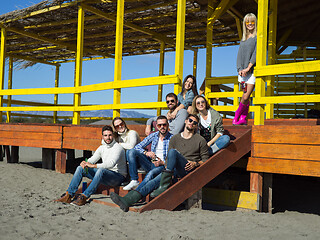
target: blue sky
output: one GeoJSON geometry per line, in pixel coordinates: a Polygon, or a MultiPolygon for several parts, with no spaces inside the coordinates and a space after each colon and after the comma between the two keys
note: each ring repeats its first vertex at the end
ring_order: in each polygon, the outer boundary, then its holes
{"type": "MultiPolygon", "coordinates": [[[[55,68],[42,64],[36,64],[35,66],[21,70],[15,70],[13,74],[13,88],[31,88],[54,87],[54,82],[55,68]]],[[[159,54],[148,54],[150,55],[125,57],[122,64],[123,69],[122,74],[122,80],[158,76],[159,54]]],[[[83,64],[83,76],[82,85],[92,84],[112,81],[114,72],[114,59],[103,59],[105,60],[85,61],[83,64]]],[[[227,76],[236,75],[236,58],[238,46],[213,48],[213,65],[212,76],[227,76]]],[[[137,102],[148,102],[157,101],[157,86],[145,87],[125,89],[122,90],[122,103],[137,102]]],[[[113,97],[113,90],[104,91],[82,94],[82,104],[107,104],[112,103],[113,97]]],[[[1,0],[0,15],[9,12],[27,7],[40,2],[40,0],[11,0],[9,1],[1,0]]],[[[64,63],[60,69],[60,87],[66,87],[73,86],[74,80],[74,63],[64,63]]],[[[198,60],[197,83],[199,88],[205,76],[205,48],[198,51],[198,60]]],[[[53,103],[53,95],[33,95],[31,96],[13,96],[13,99],[47,102],[53,103]]],[[[169,75],[174,73],[175,53],[166,53],[165,58],[165,68],[164,73],[169,75]]],[[[185,51],[184,62],[184,76],[192,74],[193,52],[189,51],[185,51]]],[[[59,96],[59,103],[69,104],[73,102],[73,94],[64,94],[59,96]]],[[[173,91],[173,85],[164,85],[163,97],[168,93],[173,91]]],[[[156,112],[151,110],[139,111],[148,114],[153,114],[156,112]]],[[[7,82],[5,79],[5,88],[7,88],[7,82]]]]}

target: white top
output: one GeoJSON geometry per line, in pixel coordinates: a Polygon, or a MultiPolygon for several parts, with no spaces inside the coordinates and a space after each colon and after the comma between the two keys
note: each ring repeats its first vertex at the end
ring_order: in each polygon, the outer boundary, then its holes
{"type": "Polygon", "coordinates": [[[208,128],[211,124],[211,115],[210,111],[207,111],[208,113],[206,121],[201,115],[200,113],[200,122],[203,127],[208,128]]]}
{"type": "Polygon", "coordinates": [[[156,148],[156,152],[155,153],[157,157],[163,161],[166,161],[162,159],[164,155],[163,150],[164,150],[163,141],[159,140],[161,139],[159,138],[156,148]]]}
{"type": "Polygon", "coordinates": [[[101,159],[102,159],[102,163],[97,164],[97,168],[105,168],[115,172],[117,172],[125,176],[127,175],[127,169],[124,149],[123,149],[114,139],[112,143],[108,144],[107,144],[103,139],[101,144],[92,156],[88,160],[89,163],[94,164],[100,160],[101,159]]]}
{"type": "Polygon", "coordinates": [[[116,139],[119,144],[126,150],[134,148],[134,146],[140,142],[140,138],[138,133],[137,132],[133,130],[128,130],[130,131],[124,130],[126,131],[122,133],[118,133],[119,137],[116,139]]]}

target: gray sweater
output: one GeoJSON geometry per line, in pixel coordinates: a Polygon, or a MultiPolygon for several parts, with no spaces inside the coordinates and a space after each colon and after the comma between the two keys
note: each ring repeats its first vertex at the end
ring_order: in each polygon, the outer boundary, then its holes
{"type": "MultiPolygon", "coordinates": [[[[256,62],[256,45],[257,37],[253,37],[255,38],[249,38],[245,41],[241,41],[240,44],[237,57],[237,72],[238,72],[248,67],[250,61],[254,66],[256,62]]],[[[253,68],[251,68],[250,72],[253,72],[253,68]]]]}
{"type": "MultiPolygon", "coordinates": [[[[173,119],[168,120],[169,124],[169,132],[174,135],[179,133],[183,131],[184,125],[184,123],[188,115],[188,113],[186,109],[180,109],[177,113],[176,117],[173,119]]],[[[146,125],[150,125],[157,120],[157,117],[153,117],[149,119],[148,118],[146,125]]]]}

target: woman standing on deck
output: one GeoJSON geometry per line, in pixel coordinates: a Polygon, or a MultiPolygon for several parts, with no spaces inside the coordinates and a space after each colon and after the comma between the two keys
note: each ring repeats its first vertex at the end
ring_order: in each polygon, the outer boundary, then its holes
{"type": "Polygon", "coordinates": [[[237,62],[238,80],[240,83],[243,91],[243,95],[240,102],[239,107],[235,112],[235,116],[233,120],[233,125],[247,125],[247,118],[249,107],[249,100],[250,96],[253,91],[255,84],[255,77],[253,74],[253,69],[256,62],[256,42],[257,38],[256,21],[256,17],[253,13],[249,13],[244,17],[243,24],[243,36],[241,40],[237,57],[237,62]]]}
{"type": "Polygon", "coordinates": [[[209,106],[209,104],[206,99],[202,96],[198,94],[193,101],[192,106],[193,114],[198,115],[200,120],[199,125],[200,135],[206,139],[209,150],[209,154],[212,155],[219,150],[229,145],[230,139],[229,135],[224,135],[224,130],[222,122],[222,118],[218,112],[209,106]]]}
{"type": "Polygon", "coordinates": [[[112,122],[113,127],[115,130],[115,140],[126,150],[132,149],[134,146],[140,142],[140,138],[138,133],[137,132],[133,130],[129,130],[125,122],[122,118],[118,117],[115,117],[112,122]]]}
{"type": "Polygon", "coordinates": [[[181,109],[186,109],[190,114],[192,111],[192,102],[194,98],[194,97],[198,95],[196,82],[196,78],[192,75],[189,75],[185,77],[185,78],[182,85],[182,90],[177,96],[178,102],[178,106],[174,111],[170,113],[169,111],[167,114],[167,118],[168,120],[173,119],[176,117],[177,112],[181,109]]]}

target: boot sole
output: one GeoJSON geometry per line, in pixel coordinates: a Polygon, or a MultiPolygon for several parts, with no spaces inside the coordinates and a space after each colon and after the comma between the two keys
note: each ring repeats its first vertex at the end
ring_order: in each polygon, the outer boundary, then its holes
{"type": "Polygon", "coordinates": [[[124,212],[128,212],[129,208],[123,203],[118,195],[113,192],[110,195],[111,200],[117,205],[121,208],[120,209],[124,211],[124,212]]]}

